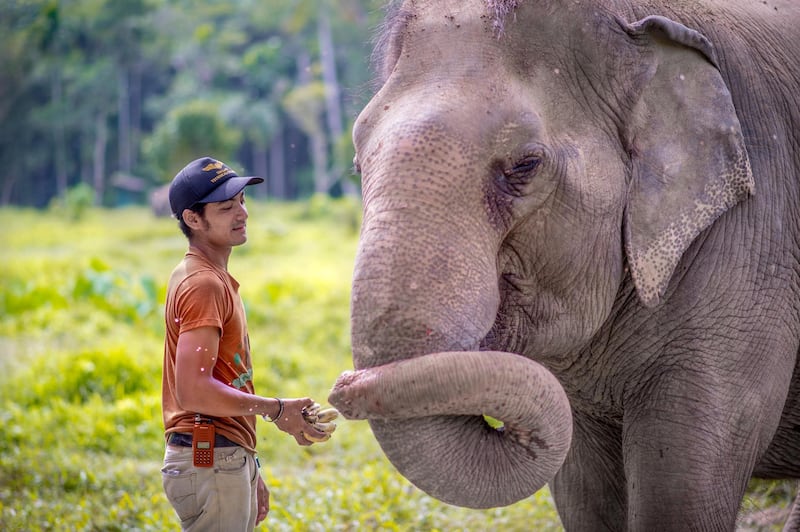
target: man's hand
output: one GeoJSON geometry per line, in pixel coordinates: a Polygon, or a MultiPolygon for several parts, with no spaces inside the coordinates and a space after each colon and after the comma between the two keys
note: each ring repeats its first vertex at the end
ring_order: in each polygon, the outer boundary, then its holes
{"type": "Polygon", "coordinates": [[[258,511],[257,515],[256,524],[261,523],[267,516],[270,509],[269,496],[269,491],[259,472],[258,474],[257,489],[257,507],[258,511]]]}
{"type": "Polygon", "coordinates": [[[309,398],[302,398],[300,399],[283,399],[284,405],[284,410],[280,418],[274,420],[275,425],[281,430],[293,436],[299,445],[304,446],[310,446],[313,442],[306,438],[306,435],[313,439],[321,440],[326,438],[326,433],[316,429],[306,419],[303,415],[303,409],[311,407],[315,402],[309,398]]]}
{"type": "Polygon", "coordinates": [[[333,421],[339,416],[339,412],[334,408],[328,408],[323,410],[318,403],[314,403],[311,407],[303,410],[303,415],[306,421],[313,426],[313,428],[326,434],[322,439],[317,438],[305,432],[302,434],[306,439],[316,443],[327,441],[336,429],[336,425],[333,421]]]}

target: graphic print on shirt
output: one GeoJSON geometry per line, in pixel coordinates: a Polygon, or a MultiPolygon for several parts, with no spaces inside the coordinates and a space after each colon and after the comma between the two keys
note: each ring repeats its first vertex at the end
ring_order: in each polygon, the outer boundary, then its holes
{"type": "MultiPolygon", "coordinates": [[[[240,374],[237,378],[232,381],[231,385],[239,389],[245,388],[248,381],[252,381],[252,374],[253,376],[252,367],[245,372],[240,374]]],[[[234,363],[237,367],[242,365],[242,359],[239,353],[235,353],[234,358],[234,363]]]]}

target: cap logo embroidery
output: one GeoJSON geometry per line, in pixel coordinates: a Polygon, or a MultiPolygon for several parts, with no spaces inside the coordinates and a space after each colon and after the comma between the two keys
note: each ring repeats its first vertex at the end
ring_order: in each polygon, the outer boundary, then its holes
{"type": "Polygon", "coordinates": [[[225,168],[225,169],[220,170],[215,177],[211,179],[211,183],[214,183],[220,179],[228,175],[233,173],[233,171],[229,169],[225,168]]]}
{"type": "Polygon", "coordinates": [[[202,168],[203,173],[208,171],[217,170],[216,176],[210,180],[211,184],[216,182],[227,175],[233,173],[233,172],[222,163],[218,161],[213,162],[208,164],[202,168]]]}

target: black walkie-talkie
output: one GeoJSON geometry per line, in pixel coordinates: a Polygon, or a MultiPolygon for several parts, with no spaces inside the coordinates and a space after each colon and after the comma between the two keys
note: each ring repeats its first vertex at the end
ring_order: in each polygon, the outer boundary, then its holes
{"type": "Polygon", "coordinates": [[[195,417],[195,423],[193,431],[192,448],[193,446],[193,464],[197,467],[213,467],[214,459],[215,427],[211,421],[201,418],[198,413],[195,417]]]}

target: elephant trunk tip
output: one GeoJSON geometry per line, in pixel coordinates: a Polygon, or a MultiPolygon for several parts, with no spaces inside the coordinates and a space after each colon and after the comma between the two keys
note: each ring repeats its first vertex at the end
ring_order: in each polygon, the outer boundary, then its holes
{"type": "Polygon", "coordinates": [[[335,383],[328,397],[328,402],[338,410],[345,419],[356,420],[367,419],[367,413],[365,408],[363,408],[363,404],[366,399],[364,391],[364,385],[365,376],[363,371],[345,371],[339,377],[335,383]]]}

